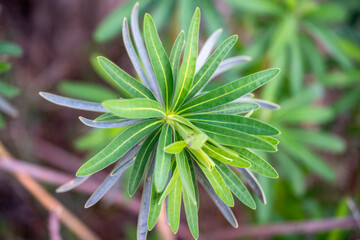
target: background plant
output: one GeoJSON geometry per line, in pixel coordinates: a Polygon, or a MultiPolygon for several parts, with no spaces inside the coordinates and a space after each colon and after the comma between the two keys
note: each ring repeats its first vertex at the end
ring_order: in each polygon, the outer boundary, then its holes
{"type": "MultiPolygon", "coordinates": [[[[15,44],[11,42],[1,41],[0,44],[0,72],[1,76],[0,87],[0,110],[5,114],[11,117],[16,117],[18,114],[17,110],[4,99],[9,99],[17,96],[19,92],[17,88],[14,87],[7,83],[9,78],[6,74],[11,68],[11,64],[5,60],[7,60],[9,56],[21,56],[22,52],[21,48],[15,44]]],[[[5,124],[3,117],[0,114],[0,128],[4,128],[5,124]]]]}

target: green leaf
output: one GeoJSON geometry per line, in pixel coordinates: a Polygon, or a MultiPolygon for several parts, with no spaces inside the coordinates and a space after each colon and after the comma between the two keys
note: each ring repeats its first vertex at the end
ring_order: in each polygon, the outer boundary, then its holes
{"type": "Polygon", "coordinates": [[[258,173],[267,177],[274,178],[278,178],[279,176],[275,169],[268,163],[263,159],[254,153],[246,149],[237,147],[231,147],[232,150],[236,151],[239,155],[239,157],[243,158],[249,162],[250,162],[252,167],[248,168],[258,173]]]}
{"type": "Polygon", "coordinates": [[[139,119],[159,117],[166,117],[162,105],[157,102],[153,100],[145,99],[130,99],[128,100],[108,100],[103,102],[102,105],[108,110],[115,115],[125,118],[134,119],[139,119]]]}
{"type": "Polygon", "coordinates": [[[176,83],[176,85],[173,99],[172,108],[174,110],[178,109],[183,102],[184,102],[192,84],[195,72],[196,66],[196,62],[198,51],[199,26],[200,22],[200,12],[199,8],[197,8],[192,18],[186,42],[183,60],[176,83]]]}
{"type": "Polygon", "coordinates": [[[160,87],[161,93],[165,106],[166,112],[167,112],[170,105],[171,98],[173,93],[173,78],[172,71],[169,59],[163,46],[158,34],[153,20],[149,14],[145,14],[144,23],[144,32],[145,40],[150,60],[154,69],[156,77],[158,81],[160,87]]]}
{"type": "Polygon", "coordinates": [[[184,116],[200,115],[207,114],[213,114],[236,115],[247,112],[252,111],[259,109],[259,105],[257,103],[249,102],[233,102],[225,104],[206,110],[187,114],[184,114],[184,116]]]}
{"type": "Polygon", "coordinates": [[[175,41],[170,54],[170,61],[173,74],[173,78],[175,82],[176,80],[178,75],[178,71],[181,54],[185,44],[185,39],[184,41],[185,36],[184,31],[181,31],[175,41]]]}
{"type": "Polygon", "coordinates": [[[19,90],[16,88],[6,83],[2,82],[0,82],[0,94],[4,96],[4,97],[11,98],[17,96],[19,94],[19,90]]]}
{"type": "Polygon", "coordinates": [[[309,145],[309,147],[315,147],[319,149],[327,151],[337,153],[341,153],[345,151],[346,146],[343,140],[336,136],[326,132],[322,131],[315,131],[313,130],[309,131],[301,129],[287,129],[287,133],[291,135],[296,137],[299,141],[305,143],[309,145]]]}
{"type": "Polygon", "coordinates": [[[187,222],[192,235],[195,239],[197,239],[199,235],[198,216],[198,209],[196,203],[193,202],[189,194],[185,191],[183,191],[183,199],[185,210],[187,222]]]}
{"type": "Polygon", "coordinates": [[[169,124],[165,124],[162,129],[157,148],[156,155],[156,160],[154,172],[154,182],[155,188],[157,192],[162,192],[164,189],[166,185],[170,169],[171,163],[172,155],[164,151],[165,146],[166,146],[172,143],[173,139],[172,129],[170,125],[169,124]]]}
{"type": "Polygon", "coordinates": [[[165,152],[173,154],[180,153],[187,145],[185,141],[178,141],[176,142],[175,142],[165,147],[164,150],[165,152]]]}
{"type": "Polygon", "coordinates": [[[206,109],[210,109],[215,107],[232,101],[258,88],[273,79],[279,73],[279,69],[269,69],[252,74],[227,84],[209,92],[190,101],[183,105],[180,111],[178,111],[178,114],[183,113],[187,113],[206,110],[206,109]]]}
{"type": "MultiPolygon", "coordinates": [[[[114,38],[118,35],[120,34],[122,27],[121,22],[123,21],[124,17],[128,17],[135,2],[134,0],[130,0],[125,3],[120,5],[113,10],[109,15],[107,15],[105,19],[101,21],[99,25],[97,26],[93,35],[93,37],[95,41],[101,43],[106,42],[114,38]]],[[[144,1],[142,1],[143,6],[145,7],[144,1]]],[[[145,0],[145,3],[149,1],[145,0]]]]}
{"type": "Polygon", "coordinates": [[[209,58],[196,74],[193,81],[192,85],[186,98],[186,101],[190,99],[198,93],[207,83],[222,61],[234,45],[236,42],[238,38],[235,34],[224,41],[215,51],[209,58]]]}
{"type": "Polygon", "coordinates": [[[252,165],[250,163],[237,155],[236,156],[228,152],[223,149],[215,147],[210,144],[206,144],[203,148],[203,151],[211,157],[228,164],[230,165],[239,167],[244,168],[248,168],[252,165]]]}
{"type": "Polygon", "coordinates": [[[234,201],[231,193],[229,189],[223,179],[219,173],[215,168],[211,171],[200,165],[199,166],[214,189],[214,190],[218,195],[221,199],[225,203],[229,206],[234,206],[234,201]]]}
{"type": "Polygon", "coordinates": [[[190,160],[187,158],[184,151],[181,152],[175,155],[176,163],[176,165],[178,169],[180,178],[182,182],[183,186],[185,190],[189,195],[192,201],[196,204],[195,190],[194,185],[192,181],[191,173],[189,163],[190,160]]]}
{"type": "Polygon", "coordinates": [[[110,122],[116,121],[120,121],[124,120],[124,119],[117,116],[109,112],[107,113],[105,113],[101,115],[94,120],[94,122],[105,122],[112,121],[110,122]]]}
{"type": "Polygon", "coordinates": [[[62,81],[57,87],[60,93],[65,94],[71,97],[77,98],[89,101],[100,102],[105,101],[103,100],[114,99],[118,97],[118,96],[110,90],[97,84],[85,83],[78,82],[72,81],[62,81]]]}
{"type": "Polygon", "coordinates": [[[168,198],[168,210],[169,216],[168,214],[170,226],[173,232],[177,233],[179,226],[180,220],[181,200],[182,188],[182,184],[181,180],[177,180],[175,185],[171,191],[170,192],[168,198]]]}
{"type": "Polygon", "coordinates": [[[271,145],[276,146],[279,144],[279,140],[276,139],[276,138],[268,136],[257,136],[260,138],[266,141],[271,144],[271,145]]]}
{"type": "Polygon", "coordinates": [[[322,159],[318,156],[310,151],[303,145],[296,141],[291,136],[284,133],[281,135],[282,143],[282,149],[294,158],[299,160],[310,170],[320,176],[329,181],[335,181],[336,177],[334,170],[322,159]]]}
{"type": "Polygon", "coordinates": [[[7,62],[0,62],[0,73],[6,72],[10,70],[11,68],[11,64],[7,62]]]}
{"type": "Polygon", "coordinates": [[[155,131],[147,137],[140,149],[139,152],[136,157],[130,176],[131,181],[129,181],[128,190],[130,196],[133,196],[138,188],[145,171],[146,166],[149,160],[150,156],[153,151],[156,144],[159,138],[160,128],[159,131],[155,131]]]}
{"type": "Polygon", "coordinates": [[[151,198],[152,188],[153,173],[155,160],[154,159],[154,154],[152,154],[149,160],[149,164],[147,172],[145,179],[144,186],[141,199],[140,209],[138,218],[137,231],[137,239],[146,240],[147,237],[148,227],[149,211],[151,198]]]}
{"type": "Polygon", "coordinates": [[[174,124],[176,130],[184,140],[188,147],[195,150],[199,150],[204,145],[208,138],[205,134],[201,133],[198,133],[184,125],[177,123],[174,124]]]}
{"type": "Polygon", "coordinates": [[[229,146],[242,147],[251,148],[268,151],[276,151],[277,149],[272,145],[266,141],[260,138],[246,133],[231,129],[223,127],[217,126],[201,123],[196,123],[196,126],[203,130],[205,134],[206,134],[212,139],[220,144],[229,146]]]}
{"type": "Polygon", "coordinates": [[[104,57],[98,57],[98,61],[101,66],[106,73],[112,78],[114,82],[118,84],[123,90],[124,91],[133,96],[137,98],[143,98],[152,99],[154,100],[155,98],[150,90],[145,87],[144,85],[134,78],[132,77],[120,68],[115,64],[106,58],[104,57]]]}
{"type": "Polygon", "coordinates": [[[276,2],[264,0],[256,0],[246,1],[230,0],[226,0],[230,5],[231,6],[236,8],[247,13],[268,14],[272,15],[276,15],[281,14],[282,10],[278,4],[276,2]]]}
{"type": "Polygon", "coordinates": [[[158,202],[159,205],[162,204],[162,203],[168,195],[172,190],[177,183],[177,182],[179,178],[178,170],[176,167],[175,170],[174,170],[171,178],[168,184],[165,189],[162,193],[160,198],[158,202]]]}
{"type": "Polygon", "coordinates": [[[97,172],[115,162],[143,138],[157,127],[160,125],[161,121],[157,120],[149,120],[144,122],[139,123],[128,128],[117,137],[111,142],[102,150],[80,167],[75,176],[85,176],[97,172]]]}
{"type": "Polygon", "coordinates": [[[193,158],[200,164],[206,168],[210,171],[215,167],[215,164],[209,156],[201,149],[199,150],[192,150],[190,151],[193,156],[194,156],[193,158]]]}
{"type": "Polygon", "coordinates": [[[197,175],[200,182],[201,183],[208,194],[225,218],[234,228],[238,228],[238,224],[236,219],[230,208],[224,203],[216,193],[213,188],[200,169],[197,169],[197,175]]]}
{"type": "Polygon", "coordinates": [[[189,117],[185,117],[189,120],[193,122],[205,123],[211,125],[219,126],[228,128],[254,135],[262,135],[266,136],[270,135],[277,135],[281,132],[270,125],[254,119],[246,117],[234,115],[211,114],[206,114],[204,115],[197,115],[189,117]]]}
{"type": "Polygon", "coordinates": [[[1,41],[0,42],[0,54],[10,55],[15,56],[21,56],[22,54],[22,49],[16,44],[11,42],[1,41]]]}
{"type": "Polygon", "coordinates": [[[338,62],[344,69],[351,69],[353,66],[352,62],[342,49],[341,49],[339,37],[332,31],[327,27],[326,27],[321,24],[317,24],[314,22],[310,22],[308,21],[304,23],[305,28],[312,34],[319,38],[322,43],[323,43],[330,53],[338,62]]]}
{"type": "Polygon", "coordinates": [[[303,64],[303,56],[302,52],[300,48],[300,43],[299,38],[297,33],[295,33],[292,38],[291,42],[290,43],[290,69],[289,78],[291,79],[290,84],[290,86],[292,94],[294,94],[302,90],[304,83],[303,85],[304,79],[304,74],[305,70],[303,64]]]}
{"type": "Polygon", "coordinates": [[[236,174],[225,164],[216,160],[215,161],[216,165],[216,169],[217,169],[224,180],[229,189],[233,192],[236,197],[246,205],[252,209],[256,209],[256,205],[251,195],[247,189],[236,174]]]}
{"type": "Polygon", "coordinates": [[[154,227],[160,214],[161,209],[162,205],[161,204],[159,205],[158,203],[160,199],[161,195],[161,193],[157,192],[154,183],[155,171],[154,171],[152,188],[151,191],[151,196],[149,209],[148,224],[148,230],[151,231],[154,227]]]}

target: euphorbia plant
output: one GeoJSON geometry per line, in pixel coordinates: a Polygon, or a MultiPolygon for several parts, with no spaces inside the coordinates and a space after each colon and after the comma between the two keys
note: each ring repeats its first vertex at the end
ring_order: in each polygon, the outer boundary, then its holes
{"type": "Polygon", "coordinates": [[[130,97],[126,99],[113,99],[98,103],[75,100],[47,93],[40,93],[43,97],[52,102],[65,106],[103,113],[94,120],[79,118],[84,124],[94,127],[111,128],[125,127],[123,131],[103,149],[84,164],[78,171],[74,180],[60,187],[59,191],[69,190],[81,183],[91,175],[117,162],[110,174],[86,203],[87,208],[97,202],[119,178],[126,169],[133,165],[128,186],[129,195],[134,195],[145,176],[145,180],[138,223],[138,239],[146,238],[147,231],[154,227],[160,213],[162,202],[166,202],[169,223],[175,234],[178,230],[182,197],[188,223],[194,238],[198,237],[198,213],[199,204],[197,179],[201,182],[226,218],[233,226],[237,226],[236,220],[230,209],[234,204],[233,194],[249,207],[256,208],[254,200],[238,176],[241,173],[257,194],[261,196],[261,189],[252,171],[276,179],[279,175],[269,164],[252,152],[252,149],[267,151],[276,151],[278,142],[273,136],[279,134],[278,129],[249,117],[263,102],[244,98],[251,92],[274,78],[278,73],[279,69],[268,69],[239,79],[208,92],[201,91],[213,77],[228,69],[229,62],[223,60],[237,40],[237,35],[229,37],[209,56],[217,39],[210,38],[198,56],[198,41],[200,18],[200,10],[196,9],[189,28],[186,41],[184,32],[180,32],[174,44],[169,58],[162,44],[151,16],[146,14],[144,20],[145,49],[137,19],[139,5],[135,5],[132,15],[132,30],[135,46],[132,44],[126,18],[123,23],[123,37],[126,48],[140,81],[134,78],[104,57],[97,58],[103,69],[130,97]],[[184,51],[181,64],[179,63],[184,47],[184,51]]]}

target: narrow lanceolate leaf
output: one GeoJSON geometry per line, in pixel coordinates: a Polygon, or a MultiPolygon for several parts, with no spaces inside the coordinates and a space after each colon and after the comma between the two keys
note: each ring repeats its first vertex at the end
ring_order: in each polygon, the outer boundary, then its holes
{"type": "Polygon", "coordinates": [[[115,175],[108,175],[102,183],[95,191],[87,201],[85,205],[85,208],[88,208],[94,205],[95,204],[104,197],[104,196],[119,179],[123,172],[127,169],[132,165],[133,165],[134,161],[127,161],[117,172],[115,175]]]}
{"type": "Polygon", "coordinates": [[[239,157],[239,156],[228,152],[223,149],[215,147],[210,144],[206,144],[203,148],[203,151],[213,158],[214,158],[225,163],[235,166],[243,168],[247,168],[251,167],[251,164],[247,161],[244,159],[239,157]]]}
{"type": "Polygon", "coordinates": [[[199,180],[202,185],[223,215],[226,219],[233,227],[237,228],[238,226],[237,220],[236,219],[234,215],[230,209],[220,198],[215,192],[208,180],[207,181],[206,177],[200,169],[196,169],[199,170],[196,172],[199,180]]]}
{"type": "Polygon", "coordinates": [[[134,119],[142,119],[158,117],[165,117],[164,109],[159,103],[153,100],[145,99],[130,99],[126,100],[107,100],[102,103],[105,108],[115,115],[125,118],[134,119]]]}
{"type": "Polygon", "coordinates": [[[203,66],[210,55],[216,43],[220,36],[223,31],[222,29],[218,29],[213,33],[211,35],[206,41],[203,46],[197,58],[196,65],[196,72],[203,66]]]}
{"type": "Polygon", "coordinates": [[[199,166],[212,186],[214,190],[224,203],[231,207],[234,206],[234,201],[231,193],[229,189],[223,179],[215,167],[212,171],[210,171],[202,166],[200,164],[199,166]]]}
{"type": "Polygon", "coordinates": [[[259,108],[267,109],[276,110],[280,109],[280,106],[274,103],[267,101],[259,99],[245,98],[240,98],[234,101],[246,103],[247,102],[258,104],[261,107],[259,108]]]}
{"type": "Polygon", "coordinates": [[[178,153],[180,153],[187,145],[188,144],[184,141],[178,141],[176,142],[175,142],[165,147],[164,150],[165,152],[173,154],[178,153]]]}
{"type": "Polygon", "coordinates": [[[1,111],[8,115],[12,117],[16,117],[18,115],[18,111],[8,103],[5,99],[0,96],[0,111],[1,111]]]}
{"type": "Polygon", "coordinates": [[[76,109],[89,111],[105,113],[109,111],[107,110],[99,103],[92,102],[79,100],[74,99],[60,96],[54,94],[43,92],[38,93],[44,98],[49,101],[55,104],[67,107],[76,109]]]}
{"type": "Polygon", "coordinates": [[[162,193],[157,192],[155,187],[154,184],[155,171],[154,170],[153,180],[153,184],[151,192],[150,206],[149,210],[148,223],[148,230],[151,231],[154,227],[160,214],[161,208],[163,206],[158,204],[158,203],[162,194],[162,193]]]}
{"type": "Polygon", "coordinates": [[[254,135],[260,135],[264,136],[279,135],[280,131],[266,123],[250,118],[241,116],[233,115],[213,114],[209,115],[208,113],[203,115],[190,116],[186,118],[193,122],[199,122],[228,128],[243,132],[254,135]]]}
{"type": "Polygon", "coordinates": [[[267,177],[273,178],[277,178],[279,177],[277,171],[268,163],[263,159],[254,153],[246,149],[242,148],[235,147],[231,147],[231,149],[232,149],[238,153],[240,157],[245,159],[246,160],[251,163],[251,165],[250,169],[258,173],[267,177]]]}
{"type": "Polygon", "coordinates": [[[197,55],[198,53],[198,41],[200,18],[200,12],[199,8],[197,8],[192,18],[187,38],[185,48],[183,60],[180,70],[179,75],[177,80],[173,99],[172,108],[174,110],[179,108],[186,98],[192,84],[195,72],[197,55]]]}
{"type": "Polygon", "coordinates": [[[109,112],[105,113],[101,115],[94,120],[94,122],[105,122],[109,121],[111,122],[116,121],[120,121],[124,120],[124,119],[117,116],[109,112]]]}
{"type": "Polygon", "coordinates": [[[218,88],[196,98],[186,103],[177,114],[186,113],[200,111],[213,108],[220,105],[230,102],[258,88],[271,80],[279,73],[279,69],[266,69],[268,70],[261,71],[239,79],[218,88]]]}
{"type": "Polygon", "coordinates": [[[185,44],[185,42],[184,37],[185,39],[184,31],[181,31],[175,41],[171,51],[170,58],[170,62],[173,74],[173,79],[176,81],[178,75],[178,71],[181,54],[185,44]]]}
{"type": "Polygon", "coordinates": [[[177,180],[175,185],[171,191],[170,192],[168,198],[168,214],[170,226],[173,232],[177,233],[179,226],[180,218],[181,202],[182,188],[182,184],[181,179],[177,180]]]}
{"type": "Polygon", "coordinates": [[[155,24],[153,20],[149,14],[145,14],[144,23],[144,31],[145,41],[149,56],[159,84],[166,111],[168,110],[172,96],[173,92],[173,78],[172,71],[169,59],[163,46],[156,29],[155,24]]]}
{"type": "Polygon", "coordinates": [[[132,148],[125,154],[121,158],[111,172],[110,175],[114,175],[118,174],[119,171],[123,171],[124,166],[129,162],[133,160],[135,156],[139,151],[142,145],[142,143],[139,143],[132,148]]]}
{"type": "Polygon", "coordinates": [[[187,192],[188,191],[183,191],[183,199],[185,210],[187,222],[191,233],[194,238],[197,239],[199,235],[198,218],[198,209],[196,203],[194,203],[191,199],[191,198],[187,192]]]}
{"type": "Polygon", "coordinates": [[[255,193],[260,200],[265,204],[267,203],[265,194],[260,184],[254,175],[247,169],[240,168],[236,168],[243,176],[245,178],[248,183],[250,187],[255,193]]]}
{"type": "Polygon", "coordinates": [[[90,127],[99,128],[115,128],[127,126],[135,124],[141,122],[146,120],[138,119],[127,119],[120,121],[112,121],[100,122],[96,122],[94,121],[83,117],[79,117],[80,121],[84,124],[90,127]]]}
{"type": "Polygon", "coordinates": [[[140,4],[136,3],[132,10],[131,17],[131,29],[133,36],[134,41],[141,61],[144,66],[146,72],[151,86],[151,90],[154,92],[157,97],[157,98],[161,100],[160,91],[156,78],[148,57],[148,54],[144,45],[141,32],[139,27],[138,16],[139,9],[139,5],[140,4]]]}
{"type": "Polygon", "coordinates": [[[176,165],[178,169],[180,178],[182,182],[183,186],[185,190],[188,194],[192,201],[196,204],[195,190],[194,187],[192,180],[190,169],[189,162],[188,158],[185,156],[185,152],[183,151],[175,155],[176,163],[176,165]]]}
{"type": "Polygon", "coordinates": [[[246,205],[251,208],[254,209],[256,208],[256,204],[251,195],[239,178],[227,165],[219,161],[215,160],[214,160],[216,164],[216,168],[219,172],[220,174],[223,178],[226,184],[236,197],[246,205]]]}
{"type": "Polygon", "coordinates": [[[123,39],[126,50],[133,65],[137,74],[142,82],[148,89],[153,90],[146,75],[137,55],[131,40],[128,25],[127,20],[125,17],[123,21],[123,26],[122,30],[123,34],[123,39]]]}
{"type": "Polygon", "coordinates": [[[218,143],[223,145],[230,146],[250,148],[268,151],[277,151],[276,147],[275,147],[266,141],[258,137],[242,132],[228,128],[212,125],[201,123],[200,122],[195,125],[203,130],[205,134],[218,143]]]}
{"type": "Polygon", "coordinates": [[[172,155],[164,151],[164,148],[168,145],[172,143],[173,139],[172,129],[170,125],[169,124],[165,124],[162,129],[157,148],[156,155],[156,160],[154,172],[154,182],[155,188],[157,192],[162,192],[164,189],[166,185],[168,176],[170,170],[172,155]]]}
{"type": "Polygon", "coordinates": [[[237,114],[239,114],[259,109],[259,105],[255,103],[249,102],[233,102],[225,104],[203,111],[186,114],[183,114],[187,116],[194,115],[213,114],[239,115],[237,114]]]}
{"type": "Polygon", "coordinates": [[[154,155],[151,155],[149,161],[149,169],[146,175],[142,196],[139,214],[138,218],[137,231],[137,239],[140,240],[146,240],[147,236],[148,228],[148,220],[152,188],[152,180],[155,161],[154,160],[154,155]]]}
{"type": "Polygon", "coordinates": [[[150,134],[144,142],[140,149],[138,154],[137,154],[133,168],[130,175],[130,179],[133,181],[129,181],[128,186],[128,192],[130,196],[134,195],[140,184],[145,171],[146,166],[152,153],[155,146],[159,138],[159,135],[160,131],[155,131],[151,134],[150,134]]]}
{"type": "MultiPolygon", "coordinates": [[[[172,190],[176,184],[179,178],[178,170],[177,167],[174,171],[170,180],[164,191],[163,191],[159,201],[158,202],[159,206],[164,201],[167,196],[172,190]]],[[[179,181],[181,181],[180,179],[179,181]]]]}
{"type": "Polygon", "coordinates": [[[232,68],[233,68],[243,63],[251,60],[251,57],[245,56],[235,56],[237,57],[232,57],[225,60],[221,63],[215,72],[211,77],[210,80],[211,80],[216,77],[232,68]]]}
{"type": "Polygon", "coordinates": [[[151,91],[148,89],[140,82],[128,74],[111,61],[104,57],[98,57],[98,61],[101,66],[103,69],[111,78],[117,84],[126,92],[132,96],[139,98],[155,99],[155,98],[151,91]]]}
{"type": "Polygon", "coordinates": [[[87,180],[90,176],[86,176],[82,177],[76,177],[68,182],[62,185],[56,189],[57,194],[58,193],[61,193],[69,191],[75,188],[87,180]]]}
{"type": "Polygon", "coordinates": [[[186,99],[187,100],[191,99],[194,96],[207,84],[210,78],[216,70],[222,61],[234,45],[238,38],[236,35],[234,35],[225,40],[219,47],[210,57],[196,74],[194,78],[193,83],[186,99]]]}
{"type": "Polygon", "coordinates": [[[108,166],[124,155],[128,151],[143,138],[161,124],[161,121],[157,120],[149,120],[137,124],[130,127],[125,130],[102,150],[80,167],[76,175],[79,176],[84,176],[89,175],[98,171],[108,166]]]}

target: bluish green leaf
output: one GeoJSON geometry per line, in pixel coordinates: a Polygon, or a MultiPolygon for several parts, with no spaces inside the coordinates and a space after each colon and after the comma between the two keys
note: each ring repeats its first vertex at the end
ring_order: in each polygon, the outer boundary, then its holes
{"type": "Polygon", "coordinates": [[[85,176],[97,172],[113,163],[122,156],[128,151],[143,138],[161,124],[161,121],[157,120],[149,120],[137,124],[132,126],[128,128],[117,137],[102,150],[81,166],[77,172],[76,176],[85,176]]]}
{"type": "Polygon", "coordinates": [[[38,93],[45,99],[53,103],[58,105],[76,109],[89,111],[105,113],[109,111],[107,110],[99,103],[90,102],[86,101],[78,100],[70,98],[64,97],[49,93],[43,92],[38,93]]]}

